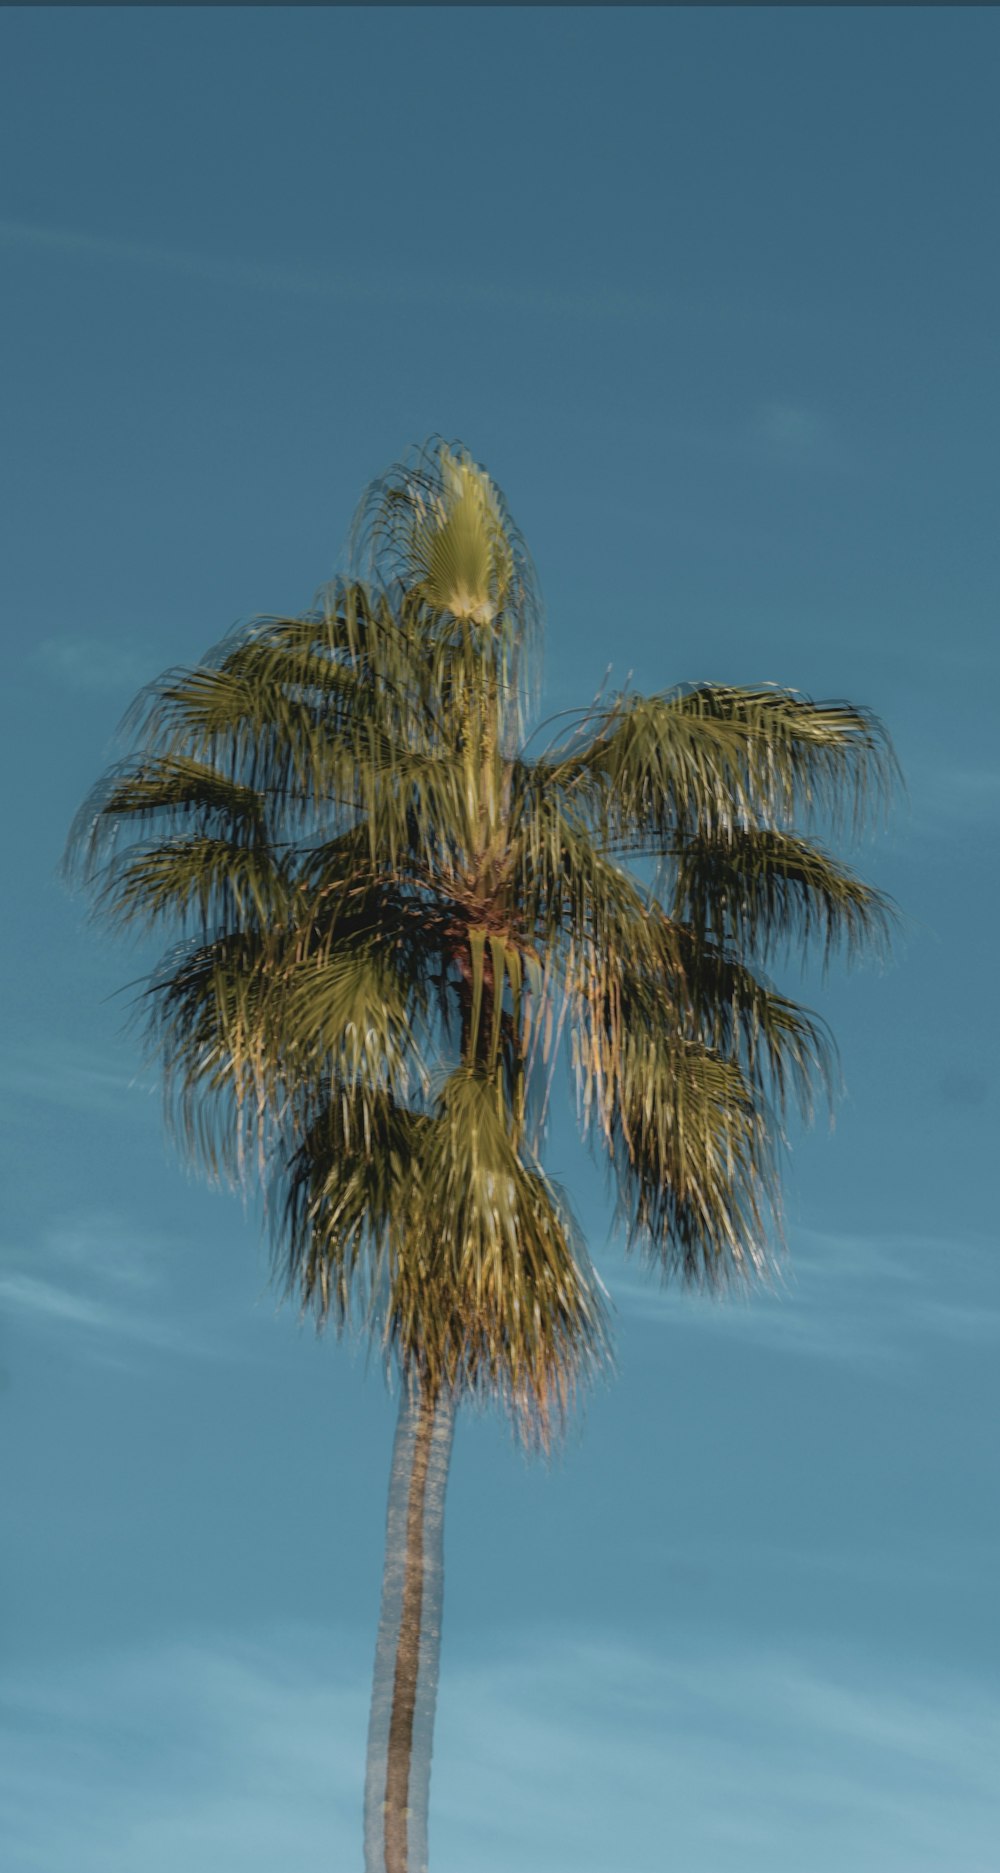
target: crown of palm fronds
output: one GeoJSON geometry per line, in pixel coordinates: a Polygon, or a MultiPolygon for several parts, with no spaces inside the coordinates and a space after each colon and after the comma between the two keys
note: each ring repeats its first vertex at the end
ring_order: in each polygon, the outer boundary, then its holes
{"type": "Polygon", "coordinates": [[[700,686],[596,704],[540,759],[524,751],[525,659],[541,616],[532,564],[496,487],[461,447],[434,441],[370,488],[355,520],[353,559],[305,616],[257,621],[194,669],[169,672],[140,699],[129,721],[137,752],[101,783],[80,814],[70,847],[103,912],[125,927],[173,926],[180,939],[147,989],[148,1030],[183,1137],[216,1168],[242,1169],[252,1144],[274,1183],[275,1244],[288,1283],[321,1320],[362,1318],[406,1372],[429,1384],[501,1395],[542,1433],[608,1349],[603,1297],[567,1205],[539,1163],[544,1096],[561,1034],[567,1034],[583,1127],[607,1154],[631,1244],[683,1279],[715,1284],[763,1269],[779,1190],[775,1146],[789,1100],[808,1110],[814,1086],[830,1082],[834,1055],[824,1024],[775,988],[763,971],[775,955],[819,940],[827,956],[885,942],[890,906],[813,836],[846,810],[855,825],[886,795],[895,763],[881,724],[863,710],[778,690],[700,686]],[[634,862],[655,860],[655,885],[641,883],[634,862]]]}

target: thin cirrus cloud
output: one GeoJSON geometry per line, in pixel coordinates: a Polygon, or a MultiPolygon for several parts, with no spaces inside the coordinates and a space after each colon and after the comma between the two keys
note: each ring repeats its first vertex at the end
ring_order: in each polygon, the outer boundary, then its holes
{"type": "Polygon", "coordinates": [[[753,407],[731,410],[724,421],[673,424],[670,431],[673,442],[704,456],[745,466],[764,467],[780,472],[844,471],[857,472],[862,465],[846,436],[829,414],[811,405],[792,400],[765,401],[753,407]]]}
{"type": "Polygon", "coordinates": [[[621,1262],[609,1282],[614,1303],[627,1320],[660,1323],[738,1337],[746,1346],[796,1357],[818,1357],[885,1369],[904,1369],[935,1338],[972,1347],[1000,1343],[1000,1313],[990,1245],[975,1238],[948,1240],[904,1235],[862,1236],[803,1230],[796,1233],[787,1266],[780,1269],[773,1288],[717,1299],[683,1296],[641,1278],[621,1262]],[[943,1258],[951,1269],[948,1298],[942,1297],[938,1272],[943,1258]]]}
{"type": "Polygon", "coordinates": [[[117,1069],[110,1060],[103,1063],[93,1061],[82,1047],[72,1048],[61,1040],[54,1044],[36,1043],[8,1049],[0,1070],[0,1098],[9,1106],[11,1116],[22,1114],[28,1101],[56,1108],[113,1115],[119,1122],[131,1112],[138,1111],[137,1092],[150,1097],[155,1087],[138,1074],[117,1069]]]}
{"type": "Polygon", "coordinates": [[[57,635],[41,640],[32,650],[32,660],[42,677],[72,690],[94,692],[134,691],[149,683],[152,674],[149,655],[131,646],[92,636],[57,635]]]}
{"type": "Polygon", "coordinates": [[[1000,1709],[975,1686],[930,1681],[886,1688],[868,1662],[804,1659],[766,1648],[735,1657],[694,1640],[672,1656],[653,1643],[642,1651],[610,1637],[525,1648],[489,1670],[485,1698],[466,1685],[461,1733],[449,1731],[446,1699],[439,1753],[464,1751],[471,1760],[453,1774],[441,1804],[443,1817],[465,1833],[465,1854],[476,1858],[477,1822],[484,1813],[508,1817],[505,1859],[539,1873],[629,1865],[637,1873],[658,1873],[665,1859],[712,1869],[840,1868],[847,1863],[885,1870],[964,1865],[963,1847],[987,1836],[993,1748],[1000,1732],[1000,1709]],[[622,1841],[613,1817],[631,1815],[634,1837],[622,1841]],[[916,1784],[931,1771],[937,1797],[923,1800],[916,1784]],[[948,1811],[965,1823],[948,1841],[948,1811]]]}
{"type": "Polygon", "coordinates": [[[255,1643],[168,1641],[131,1653],[32,1672],[23,1682],[10,1678],[1,1705],[6,1771],[0,1790],[0,1824],[15,1864],[54,1870],[72,1863],[80,1873],[172,1873],[181,1864],[191,1873],[267,1873],[278,1864],[306,1869],[352,1864],[357,1857],[366,1697],[360,1684],[345,1684],[320,1633],[308,1653],[283,1634],[266,1649],[255,1643]]]}
{"type": "Polygon", "coordinates": [[[405,278],[357,272],[328,272],[257,263],[231,257],[197,253],[153,243],[114,239],[79,230],[42,226],[6,219],[0,221],[0,244],[10,249],[48,254],[67,260],[93,260],[119,263],[225,288],[352,305],[393,304],[449,308],[464,306],[503,312],[624,320],[662,316],[675,303],[662,295],[612,290],[584,291],[553,290],[545,287],[513,288],[490,281],[423,279],[408,273],[405,278]]]}
{"type": "Polygon", "coordinates": [[[766,402],[760,406],[755,416],[754,428],[757,435],[776,449],[796,458],[821,452],[829,446],[830,428],[817,411],[800,404],[789,402],[766,402]]]}
{"type": "Polygon", "coordinates": [[[97,1215],[67,1225],[56,1223],[41,1232],[37,1241],[6,1250],[0,1275],[0,1304],[11,1331],[59,1338],[76,1356],[103,1362],[139,1347],[174,1354],[214,1356],[219,1349],[193,1326],[187,1316],[173,1327],[163,1308],[164,1275],[178,1246],[156,1232],[130,1227],[120,1218],[97,1215]]]}
{"type": "Polygon", "coordinates": [[[102,1364],[128,1362],[129,1349],[157,1350],[166,1354],[205,1355],[216,1352],[187,1330],[173,1329],[154,1314],[18,1269],[0,1275],[0,1304],[11,1330],[19,1329],[30,1334],[60,1335],[74,1357],[102,1364]]]}
{"type": "MultiPolygon", "coordinates": [[[[953,838],[956,827],[973,830],[978,834],[995,826],[1000,808],[1000,767],[985,763],[975,766],[936,763],[923,766],[920,775],[920,788],[913,801],[913,819],[917,832],[953,838]]],[[[983,682],[989,682],[989,674],[984,657],[981,667],[983,682]]]]}
{"type": "MultiPolygon", "coordinates": [[[[845,1865],[873,1873],[986,1873],[993,1818],[1000,1706],[979,1684],[935,1672],[888,1681],[877,1657],[798,1655],[763,1647],[736,1656],[694,1633],[673,1649],[654,1633],[642,1650],[613,1631],[544,1633],[491,1634],[476,1656],[444,1661],[430,1825],[435,1873],[598,1873],[660,1873],[666,1860],[712,1873],[841,1873],[845,1865]]],[[[0,1818],[19,1863],[52,1871],[71,1862],[78,1873],[174,1873],[268,1873],[279,1862],[309,1873],[358,1860],[369,1659],[358,1630],[302,1625],[253,1635],[165,1641],[101,1661],[83,1659],[8,1679],[0,1704],[0,1727],[9,1734],[0,1818]]]]}

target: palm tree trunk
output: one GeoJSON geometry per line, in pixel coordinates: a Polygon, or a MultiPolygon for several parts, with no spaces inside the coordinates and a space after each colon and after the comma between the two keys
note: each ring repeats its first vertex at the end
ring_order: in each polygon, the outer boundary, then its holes
{"type": "Polygon", "coordinates": [[[438,1675],[443,1587],[443,1511],[454,1424],[454,1404],[448,1393],[411,1392],[403,1383],[390,1479],[384,1575],[369,1732],[365,1798],[365,1873],[427,1873],[427,1817],[433,1725],[438,1675]]]}

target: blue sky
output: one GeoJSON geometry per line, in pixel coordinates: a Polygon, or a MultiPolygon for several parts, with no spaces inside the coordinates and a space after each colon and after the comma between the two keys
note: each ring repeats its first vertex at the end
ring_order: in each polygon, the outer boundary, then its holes
{"type": "Polygon", "coordinates": [[[609,1242],[605,1189],[558,1116],[550,1144],[618,1305],[619,1369],[551,1469],[528,1465],[488,1417],[460,1425],[448,1505],[445,1633],[430,1825],[433,1873],[800,1873],[986,1873],[994,1864],[998,1784],[996,1425],[1000,1290],[995,1223],[998,696],[996,95],[1000,21],[992,9],[94,9],[7,9],[0,19],[5,486],[3,750],[7,799],[1,1409],[10,1510],[0,1823],[19,1873],[251,1873],[359,1865],[362,1763],[393,1413],[376,1371],[277,1308],[252,1218],[179,1168],[114,994],[149,962],[94,932],[55,875],[68,824],[135,689],[169,664],[194,660],[241,617],[302,607],[334,567],[361,487],[432,431],[462,438],[498,479],[535,554],[548,611],[546,708],[590,698],[607,669],[648,689],[686,680],[772,681],[868,703],[889,723],[909,784],[888,825],[853,855],[905,913],[893,963],[803,985],[838,1033],[847,1088],[835,1125],[793,1138],[784,1289],[726,1306],[653,1290],[609,1242]]]}

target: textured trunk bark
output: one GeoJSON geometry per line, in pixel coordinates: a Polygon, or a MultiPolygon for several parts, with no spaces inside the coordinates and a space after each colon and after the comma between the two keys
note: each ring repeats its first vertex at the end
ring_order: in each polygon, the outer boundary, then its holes
{"type": "Polygon", "coordinates": [[[384,1577],[369,1732],[365,1801],[365,1873],[427,1873],[427,1815],[433,1723],[438,1673],[443,1585],[443,1511],[454,1424],[454,1406],[449,1396],[410,1395],[403,1389],[390,1480],[384,1577]]]}

